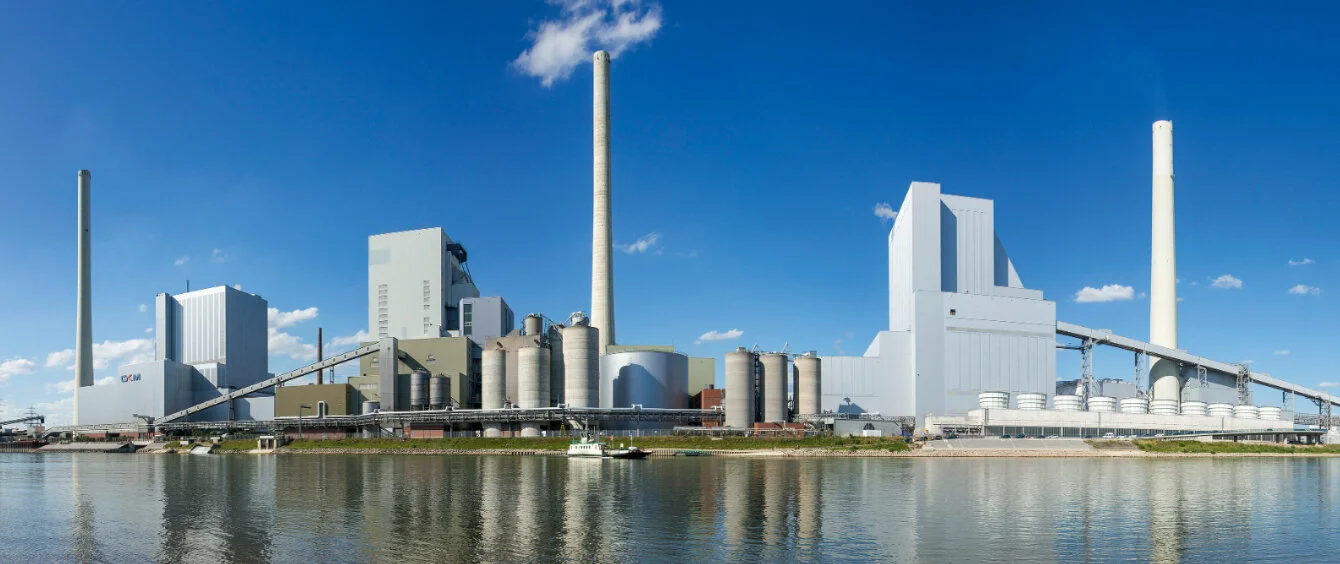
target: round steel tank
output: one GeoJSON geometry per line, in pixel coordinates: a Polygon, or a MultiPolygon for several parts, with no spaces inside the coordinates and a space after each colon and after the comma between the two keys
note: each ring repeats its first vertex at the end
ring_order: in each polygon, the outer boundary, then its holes
{"type": "Polygon", "coordinates": [[[1240,405],[1234,406],[1233,411],[1233,417],[1243,419],[1259,419],[1259,411],[1257,407],[1253,405],[1244,404],[1240,405]]]}
{"type": "Polygon", "coordinates": [[[435,376],[430,378],[429,383],[429,404],[434,409],[444,409],[448,407],[449,399],[449,378],[442,376],[435,376]]]}
{"type": "MultiPolygon", "coordinates": [[[[1040,411],[1045,409],[1047,395],[1042,393],[1020,393],[1015,396],[1016,398],[1017,409],[1027,411],[1040,411]]],[[[979,404],[980,402],[980,394],[979,396],[979,404]]]]}
{"type": "Polygon", "coordinates": [[[543,318],[537,314],[530,314],[524,318],[523,323],[524,335],[538,335],[542,332],[543,318]]]}
{"type": "Polygon", "coordinates": [[[1087,407],[1089,412],[1115,412],[1117,403],[1116,398],[1105,396],[1093,396],[1088,399],[1087,407]]]}
{"type": "Polygon", "coordinates": [[[810,353],[794,358],[793,364],[798,375],[798,382],[796,393],[797,415],[813,415],[821,413],[821,363],[820,358],[810,353]]]}
{"type": "Polygon", "coordinates": [[[1233,417],[1233,404],[1221,403],[1212,403],[1207,406],[1208,415],[1212,417],[1233,417]]]}
{"type": "Polygon", "coordinates": [[[1258,410],[1259,419],[1264,420],[1279,421],[1281,418],[1282,409],[1279,407],[1265,406],[1267,407],[1259,407],[1258,410]]]}
{"type": "Polygon", "coordinates": [[[362,414],[365,415],[371,414],[379,411],[380,406],[379,402],[375,401],[363,401],[362,404],[362,414]]]}
{"type": "Polygon", "coordinates": [[[754,377],[755,355],[743,348],[739,348],[735,351],[727,353],[725,359],[725,421],[727,427],[752,427],[754,420],[754,377]]]}
{"type": "Polygon", "coordinates": [[[410,405],[412,410],[418,410],[425,409],[428,404],[428,386],[429,374],[426,370],[420,369],[415,371],[411,374],[410,381],[410,405]]]}
{"type": "Polygon", "coordinates": [[[545,369],[549,363],[549,350],[543,347],[535,346],[528,346],[518,349],[518,391],[517,406],[523,409],[528,409],[548,407],[549,393],[549,375],[545,369]]]}
{"type": "Polygon", "coordinates": [[[786,379],[787,355],[778,353],[760,354],[760,358],[763,398],[763,422],[785,422],[787,418],[786,397],[786,379]]]}
{"type": "Polygon", "coordinates": [[[1147,399],[1143,398],[1127,398],[1119,400],[1119,409],[1121,413],[1138,414],[1144,414],[1148,413],[1149,403],[1147,399]]]}
{"type": "Polygon", "coordinates": [[[1180,400],[1170,399],[1153,399],[1149,401],[1149,414],[1156,415],[1177,415],[1179,411],[1180,400]]]}
{"type": "Polygon", "coordinates": [[[1206,416],[1207,412],[1206,408],[1207,404],[1204,402],[1196,401],[1181,402],[1181,415],[1192,416],[1206,416]]]}
{"type": "Polygon", "coordinates": [[[1008,392],[992,391],[978,393],[979,403],[979,407],[983,409],[1007,409],[1008,407],[1010,394],[1008,392]]]}
{"type": "Polygon", "coordinates": [[[575,325],[563,329],[564,383],[565,404],[572,408],[592,408],[599,407],[599,374],[598,329],[587,325],[575,325]]]}
{"type": "Polygon", "coordinates": [[[600,408],[627,408],[637,404],[647,408],[686,409],[688,404],[688,357],[684,354],[659,351],[631,351],[604,355],[600,360],[600,408]]]}
{"type": "Polygon", "coordinates": [[[481,405],[483,409],[502,409],[506,394],[506,350],[496,349],[482,350],[481,367],[481,405]]]}
{"type": "Polygon", "coordinates": [[[1053,395],[1053,409],[1060,411],[1082,411],[1082,400],[1081,396],[1067,394],[1053,395]]]}

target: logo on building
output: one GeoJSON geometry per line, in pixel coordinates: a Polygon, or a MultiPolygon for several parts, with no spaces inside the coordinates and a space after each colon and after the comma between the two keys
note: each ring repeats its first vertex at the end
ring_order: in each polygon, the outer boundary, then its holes
{"type": "Polygon", "coordinates": [[[120,378],[123,383],[140,381],[142,375],[138,374],[129,374],[127,375],[122,375],[120,378]]]}

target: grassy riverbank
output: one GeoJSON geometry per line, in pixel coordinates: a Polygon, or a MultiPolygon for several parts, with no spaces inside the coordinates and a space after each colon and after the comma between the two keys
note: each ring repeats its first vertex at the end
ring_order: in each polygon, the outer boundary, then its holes
{"type": "Polygon", "coordinates": [[[1340,445],[1282,445],[1251,443],[1219,442],[1206,442],[1186,440],[1134,440],[1134,446],[1144,452],[1178,454],[1340,454],[1340,445]]]}
{"type": "MultiPolygon", "coordinates": [[[[818,449],[849,452],[870,451],[905,452],[911,449],[901,438],[861,438],[839,437],[776,438],[730,437],[715,439],[708,437],[618,437],[610,440],[613,445],[630,444],[645,449],[758,451],[800,449],[818,449]]],[[[289,451],[356,450],[413,452],[420,451],[516,451],[520,450],[564,452],[571,440],[565,437],[548,438],[455,438],[433,439],[359,438],[325,439],[299,439],[280,449],[289,451]]],[[[255,441],[223,441],[220,451],[243,451],[255,448],[255,441]]]]}

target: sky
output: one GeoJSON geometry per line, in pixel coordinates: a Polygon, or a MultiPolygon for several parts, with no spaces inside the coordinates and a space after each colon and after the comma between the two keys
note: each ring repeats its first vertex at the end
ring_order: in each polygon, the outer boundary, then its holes
{"type": "MultiPolygon", "coordinates": [[[[1151,123],[1174,121],[1181,348],[1309,386],[1335,387],[1340,225],[1332,216],[1339,203],[1340,43],[1332,32],[1340,6],[1321,2],[1266,6],[1256,3],[847,3],[819,10],[811,3],[585,1],[550,3],[169,3],[138,9],[98,2],[10,3],[0,6],[0,414],[35,408],[61,422],[72,402],[76,261],[76,170],[92,170],[93,329],[99,381],[112,377],[117,365],[152,357],[153,295],[228,283],[261,295],[270,305],[271,372],[310,363],[319,326],[336,352],[366,331],[366,237],[376,233],[439,226],[468,249],[472,274],[484,295],[502,295],[519,315],[539,311],[557,320],[590,307],[591,51],[612,52],[612,156],[617,337],[621,343],[672,344],[690,355],[720,358],[738,345],[857,356],[887,324],[887,234],[910,181],[941,182],[943,192],[995,200],[996,228],[1024,283],[1057,303],[1058,319],[1142,339],[1148,337],[1151,123]]],[[[1130,354],[1104,351],[1096,356],[1098,377],[1131,377],[1130,354]]],[[[1058,356],[1057,377],[1078,377],[1078,356],[1058,356]]],[[[1261,390],[1257,403],[1278,402],[1278,393],[1261,390]]]]}

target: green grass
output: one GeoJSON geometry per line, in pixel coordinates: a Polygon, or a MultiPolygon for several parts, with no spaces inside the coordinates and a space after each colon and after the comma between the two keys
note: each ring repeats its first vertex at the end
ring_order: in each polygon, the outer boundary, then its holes
{"type": "Polygon", "coordinates": [[[1283,454],[1340,453],[1340,445],[1327,445],[1317,446],[1222,442],[1206,442],[1187,440],[1134,440],[1134,445],[1143,451],[1161,453],[1206,453],[1283,454]]]}
{"type": "MultiPolygon", "coordinates": [[[[864,438],[830,437],[782,438],[728,437],[715,440],[709,437],[616,437],[609,440],[613,445],[628,444],[650,449],[715,450],[762,450],[810,448],[853,451],[876,450],[900,452],[911,449],[901,438],[864,438]]],[[[308,450],[329,449],[359,449],[430,450],[441,449],[464,450],[532,450],[565,451],[570,441],[567,437],[549,438],[476,438],[408,439],[383,438],[305,439],[295,440],[284,448],[308,450]]],[[[255,448],[253,440],[248,448],[255,448]]]]}
{"type": "Polygon", "coordinates": [[[219,443],[217,449],[219,451],[248,451],[256,449],[258,443],[256,439],[233,439],[231,440],[224,440],[219,443]]]}

